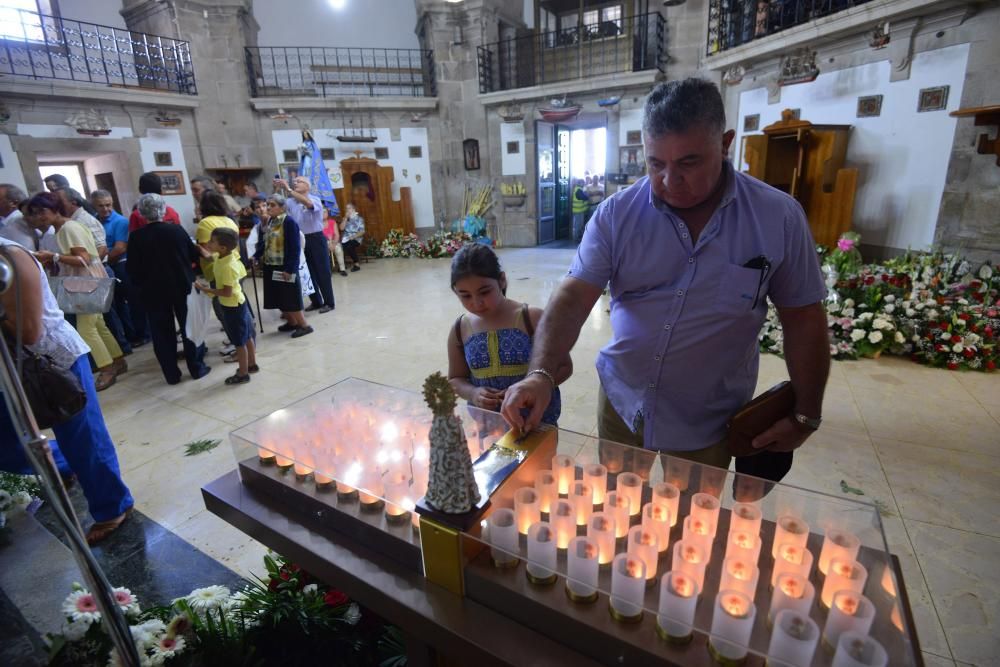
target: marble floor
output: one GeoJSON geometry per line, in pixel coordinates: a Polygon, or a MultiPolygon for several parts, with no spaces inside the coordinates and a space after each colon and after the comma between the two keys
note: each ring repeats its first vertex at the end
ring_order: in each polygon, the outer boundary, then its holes
{"type": "MultiPolygon", "coordinates": [[[[890,547],[901,559],[927,665],[995,665],[1000,651],[1000,586],[995,575],[1000,558],[1000,476],[995,461],[1000,451],[1000,376],[928,369],[899,358],[834,363],[824,408],[825,424],[798,456],[788,482],[839,496],[841,479],[883,504],[890,547]]],[[[100,397],[108,426],[117,445],[125,478],[136,497],[138,510],[244,576],[261,570],[264,547],[205,511],[199,488],[235,466],[227,436],[231,430],[351,375],[414,390],[430,372],[446,369],[445,337],[461,307],[449,289],[449,260],[375,260],[347,278],[333,276],[338,308],[332,313],[309,316],[316,334],[295,340],[276,332],[276,316],[265,312],[265,333],[257,339],[260,371],[250,384],[227,387],[222,380],[235,369],[216,354],[223,336],[217,332],[210,338],[213,373],[197,383],[188,379],[175,386],[165,385],[148,345],[129,357],[130,371],[100,397]],[[222,439],[223,445],[203,454],[186,457],[183,444],[203,438],[222,439]]],[[[573,353],[576,374],[564,385],[561,427],[586,434],[594,433],[597,378],[592,361],[611,333],[605,296],[593,309],[573,353]]],[[[501,250],[511,297],[542,306],[572,259],[573,250],[535,248],[501,250]]],[[[767,355],[762,359],[759,389],[786,377],[782,360],[767,355]]]]}

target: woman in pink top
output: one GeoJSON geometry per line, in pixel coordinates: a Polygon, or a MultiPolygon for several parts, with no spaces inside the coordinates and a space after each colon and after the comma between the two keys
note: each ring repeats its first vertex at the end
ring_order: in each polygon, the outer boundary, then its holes
{"type": "Polygon", "coordinates": [[[340,276],[347,276],[346,266],[342,247],[340,241],[340,233],[337,220],[327,208],[327,217],[323,232],[328,242],[328,245],[334,259],[334,268],[339,270],[340,276]]]}

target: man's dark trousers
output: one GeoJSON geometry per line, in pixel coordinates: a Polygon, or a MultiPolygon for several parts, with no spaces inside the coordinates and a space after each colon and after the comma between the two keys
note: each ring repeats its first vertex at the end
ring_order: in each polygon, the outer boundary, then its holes
{"type": "MultiPolygon", "coordinates": [[[[168,383],[175,384],[180,381],[181,375],[177,362],[176,343],[177,339],[177,325],[184,334],[187,315],[187,295],[170,296],[146,300],[146,309],[155,356],[168,383]]],[[[209,371],[204,361],[206,349],[204,344],[196,346],[185,334],[182,339],[187,368],[192,378],[199,378],[209,371]]]]}
{"type": "Polygon", "coordinates": [[[328,305],[334,308],[335,304],[332,286],[332,278],[331,259],[326,239],[322,231],[305,234],[305,244],[304,249],[306,261],[316,291],[310,295],[311,303],[316,306],[328,305]]]}

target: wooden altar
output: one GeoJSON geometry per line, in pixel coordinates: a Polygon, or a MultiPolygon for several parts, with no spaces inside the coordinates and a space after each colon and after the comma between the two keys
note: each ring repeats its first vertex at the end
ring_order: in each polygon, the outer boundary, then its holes
{"type": "Polygon", "coordinates": [[[414,232],[414,223],[411,188],[406,186],[399,188],[399,200],[394,200],[392,194],[392,183],[394,179],[394,171],[392,167],[379,165],[376,159],[361,157],[358,150],[356,157],[343,160],[340,163],[344,187],[334,191],[338,205],[343,213],[346,203],[352,203],[364,219],[366,228],[365,243],[381,243],[391,229],[402,229],[404,233],[414,232]]]}
{"type": "Polygon", "coordinates": [[[749,166],[749,174],[789,194],[798,200],[803,207],[816,243],[833,248],[840,235],[851,229],[853,208],[857,182],[857,169],[844,167],[851,125],[815,125],[807,121],[795,119],[791,110],[787,109],[782,112],[782,120],[764,128],[763,134],[745,136],[745,159],[749,166]]]}

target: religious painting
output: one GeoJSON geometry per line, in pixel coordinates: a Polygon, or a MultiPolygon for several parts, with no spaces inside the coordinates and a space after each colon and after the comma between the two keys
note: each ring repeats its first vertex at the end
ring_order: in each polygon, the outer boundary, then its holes
{"type": "Polygon", "coordinates": [[[506,150],[507,154],[520,154],[520,141],[510,141],[506,143],[506,150]]]}
{"type": "Polygon", "coordinates": [[[641,132],[640,130],[630,130],[626,132],[626,144],[642,144],[641,132]]]}
{"type": "Polygon", "coordinates": [[[298,151],[294,149],[288,150],[287,149],[282,151],[283,161],[287,163],[288,162],[297,162],[299,158],[298,151]]]}
{"type": "Polygon", "coordinates": [[[185,180],[181,171],[160,171],[155,173],[160,177],[162,185],[162,195],[182,195],[186,194],[185,180]]]}
{"type": "Polygon", "coordinates": [[[387,147],[375,147],[374,150],[375,160],[387,160],[389,157],[389,152],[387,147]]]}
{"type": "Polygon", "coordinates": [[[408,146],[408,154],[410,158],[422,158],[422,147],[418,145],[419,146],[408,146]]]}
{"type": "Polygon", "coordinates": [[[745,115],[743,121],[743,132],[755,132],[759,130],[760,114],[751,114],[749,115],[745,115]]]}
{"type": "Polygon", "coordinates": [[[881,115],[881,111],[883,95],[874,95],[870,96],[861,96],[858,98],[856,115],[858,118],[871,117],[877,117],[881,115]]]}
{"type": "Polygon", "coordinates": [[[464,166],[466,170],[476,170],[480,169],[479,141],[475,139],[467,139],[463,141],[464,166]]]}
{"type": "Polygon", "coordinates": [[[950,86],[941,86],[937,87],[920,89],[918,107],[917,112],[924,112],[942,110],[946,109],[947,105],[950,86]]]}
{"type": "Polygon", "coordinates": [[[168,167],[173,166],[172,155],[170,152],[154,152],[154,163],[156,167],[168,167]]]}
{"type": "Polygon", "coordinates": [[[626,146],[620,148],[620,171],[630,177],[639,177],[645,175],[646,168],[644,158],[643,148],[640,146],[626,146]]]}
{"type": "Polygon", "coordinates": [[[320,157],[324,162],[329,161],[333,161],[335,158],[335,152],[333,148],[320,148],[320,157]]]}

